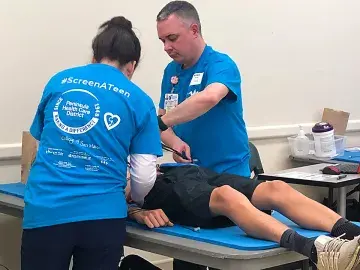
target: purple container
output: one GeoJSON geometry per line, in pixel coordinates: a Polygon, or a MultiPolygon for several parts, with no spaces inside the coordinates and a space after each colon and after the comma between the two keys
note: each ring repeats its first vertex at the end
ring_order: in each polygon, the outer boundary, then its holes
{"type": "Polygon", "coordinates": [[[316,123],[312,129],[312,132],[315,133],[321,133],[331,131],[334,129],[332,125],[326,122],[318,122],[320,123],[316,123]]]}

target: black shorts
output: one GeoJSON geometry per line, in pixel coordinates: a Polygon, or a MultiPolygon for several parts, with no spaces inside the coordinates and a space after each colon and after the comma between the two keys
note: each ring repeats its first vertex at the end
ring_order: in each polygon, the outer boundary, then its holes
{"type": "Polygon", "coordinates": [[[188,226],[208,228],[232,226],[235,224],[226,217],[222,216],[214,217],[211,213],[209,206],[210,199],[212,191],[217,187],[228,185],[245,195],[250,201],[256,187],[264,181],[255,180],[231,174],[219,174],[205,168],[189,165],[187,166],[170,167],[164,170],[163,174],[158,176],[153,188],[145,198],[143,206],[144,209],[162,209],[172,222],[179,224],[188,226]]]}

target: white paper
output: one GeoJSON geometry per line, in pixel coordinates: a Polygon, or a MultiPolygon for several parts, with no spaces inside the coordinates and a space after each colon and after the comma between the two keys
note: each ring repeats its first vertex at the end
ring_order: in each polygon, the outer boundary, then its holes
{"type": "Polygon", "coordinates": [[[338,178],[338,175],[329,175],[318,173],[312,173],[298,172],[294,171],[296,172],[289,172],[277,174],[276,176],[283,177],[299,179],[314,180],[333,180],[338,178]]]}

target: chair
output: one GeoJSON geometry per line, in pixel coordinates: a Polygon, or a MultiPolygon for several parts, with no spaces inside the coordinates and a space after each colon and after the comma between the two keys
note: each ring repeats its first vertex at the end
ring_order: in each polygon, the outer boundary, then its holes
{"type": "Polygon", "coordinates": [[[250,172],[253,173],[254,173],[255,177],[256,179],[258,175],[264,173],[264,171],[259,153],[256,147],[253,143],[249,141],[250,155],[250,162],[249,160],[250,172]]]}

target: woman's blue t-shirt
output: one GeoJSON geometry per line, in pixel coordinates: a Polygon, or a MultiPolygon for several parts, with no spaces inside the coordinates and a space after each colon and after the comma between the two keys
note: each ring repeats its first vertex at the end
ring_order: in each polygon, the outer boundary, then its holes
{"type": "Polygon", "coordinates": [[[46,86],[30,130],[31,134],[40,142],[36,158],[30,172],[25,191],[25,203],[23,228],[32,228],[86,220],[117,218],[123,218],[127,216],[127,208],[124,191],[126,184],[127,157],[132,154],[145,154],[162,155],[161,143],[157,120],[155,107],[150,97],[114,67],[103,64],[90,64],[84,66],[68,69],[58,73],[52,77],[46,86]]]}

